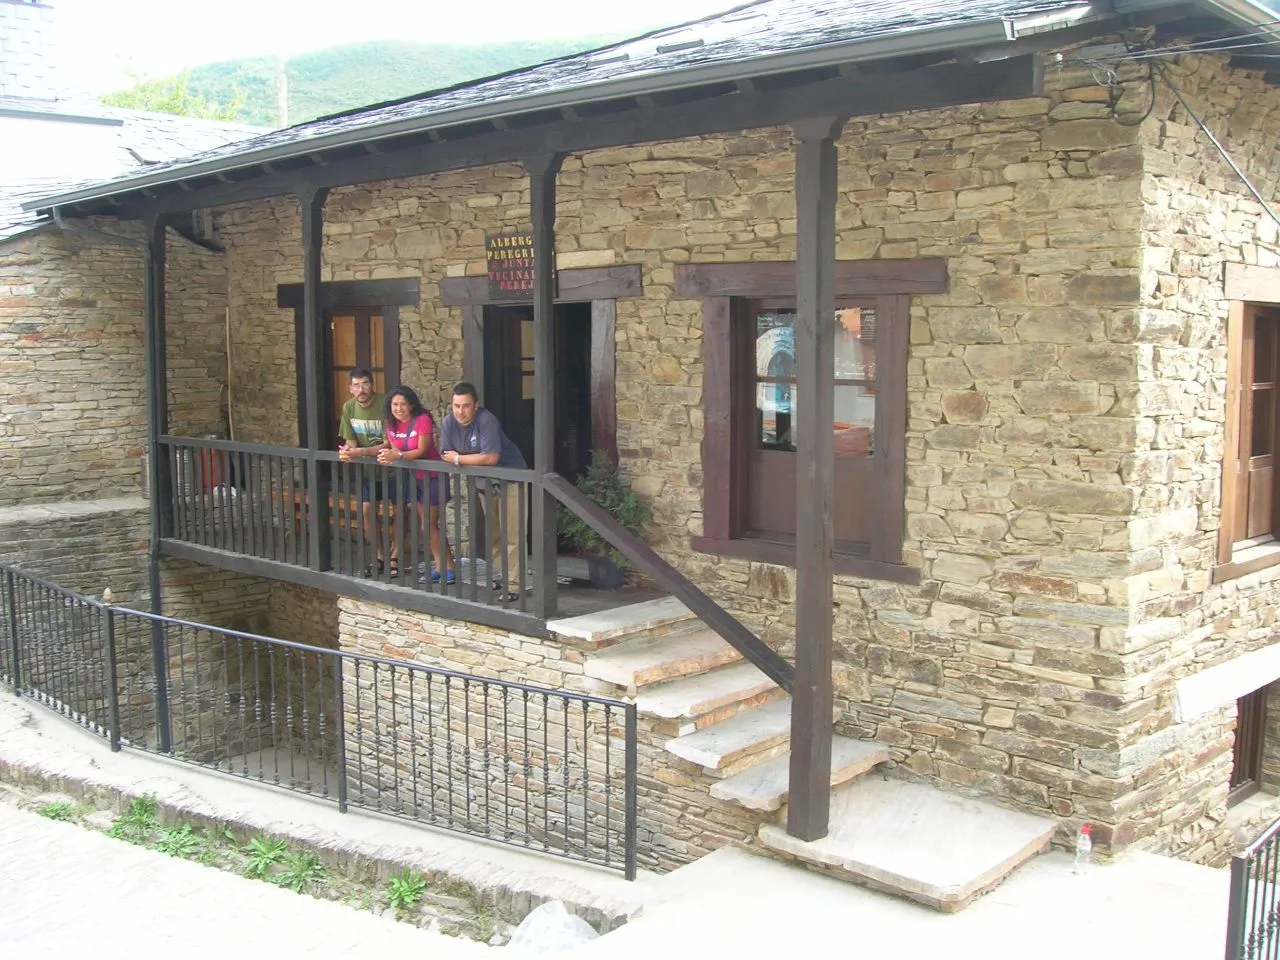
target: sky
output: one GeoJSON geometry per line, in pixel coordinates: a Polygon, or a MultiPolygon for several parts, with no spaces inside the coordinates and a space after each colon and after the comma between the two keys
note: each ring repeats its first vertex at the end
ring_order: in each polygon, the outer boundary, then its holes
{"type": "Polygon", "coordinates": [[[90,92],[99,93],[126,85],[129,72],[161,77],[191,66],[245,56],[292,55],[341,43],[388,39],[469,44],[572,37],[613,32],[641,33],[650,29],[682,23],[740,5],[745,0],[344,0],[215,0],[205,5],[176,0],[45,0],[55,8],[60,34],[64,77],[90,92]]]}

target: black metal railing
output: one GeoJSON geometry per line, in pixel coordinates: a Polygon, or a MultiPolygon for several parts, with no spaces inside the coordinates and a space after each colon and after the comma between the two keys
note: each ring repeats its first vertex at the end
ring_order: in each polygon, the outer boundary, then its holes
{"type": "Polygon", "coordinates": [[[435,460],[377,464],[371,457],[343,463],[336,452],[206,439],[164,437],[159,441],[172,477],[164,537],[315,570],[375,580],[444,597],[527,612],[531,575],[526,558],[532,471],[493,467],[465,468],[435,460]]]}
{"type": "Polygon", "coordinates": [[[356,806],[463,833],[621,870],[632,879],[636,868],[636,706],[619,701],[459,673],[407,661],[300,644],[132,610],[85,597],[0,564],[0,676],[18,693],[32,698],[120,748],[159,753],[234,775],[335,801],[342,810],[356,806]]]}
{"type": "Polygon", "coordinates": [[[1256,960],[1280,956],[1280,820],[1277,820],[1243,851],[1231,858],[1226,960],[1256,960]]]}

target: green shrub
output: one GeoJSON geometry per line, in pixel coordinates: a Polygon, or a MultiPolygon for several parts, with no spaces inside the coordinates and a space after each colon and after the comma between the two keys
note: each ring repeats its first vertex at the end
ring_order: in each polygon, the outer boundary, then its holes
{"type": "Polygon", "coordinates": [[[390,878],[388,885],[387,894],[390,905],[396,909],[416,907],[420,903],[427,888],[427,879],[421,875],[406,868],[401,874],[390,878]]]}
{"type": "MultiPolygon", "coordinates": [[[[651,506],[625,484],[616,465],[605,455],[597,451],[592,453],[589,469],[582,475],[577,484],[578,489],[607,512],[627,531],[639,537],[651,516],[651,506]]],[[[584,521],[566,507],[560,506],[558,514],[558,533],[565,543],[586,555],[607,555],[621,566],[626,567],[623,557],[584,521]]]]}

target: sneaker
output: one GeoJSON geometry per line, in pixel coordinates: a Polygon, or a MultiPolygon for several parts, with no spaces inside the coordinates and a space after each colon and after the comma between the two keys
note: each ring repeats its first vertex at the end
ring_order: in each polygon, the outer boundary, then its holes
{"type": "MultiPolygon", "coordinates": [[[[445,581],[447,585],[454,585],[456,582],[456,571],[453,569],[447,569],[445,577],[445,581]]],[[[430,576],[431,583],[439,583],[441,578],[439,571],[432,569],[430,576]]]]}

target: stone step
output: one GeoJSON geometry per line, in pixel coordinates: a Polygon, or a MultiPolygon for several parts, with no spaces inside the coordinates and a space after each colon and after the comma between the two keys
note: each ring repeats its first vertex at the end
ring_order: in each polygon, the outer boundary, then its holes
{"type": "MultiPolygon", "coordinates": [[[[771,811],[779,809],[788,796],[790,754],[789,749],[786,753],[713,784],[710,789],[711,796],[717,799],[733,801],[748,809],[760,811],[771,811]]],[[[886,745],[873,741],[854,740],[836,735],[832,739],[831,776],[830,785],[834,788],[864,774],[878,764],[889,760],[891,755],[886,745]]]]}
{"type": "Polygon", "coordinates": [[[790,732],[790,698],[781,698],[738,713],[726,720],[668,741],[664,749],[680,758],[701,766],[708,775],[720,778],[731,776],[750,765],[775,756],[787,749],[790,732]]]}
{"type": "Polygon", "coordinates": [[[581,645],[598,647],[614,643],[625,637],[669,629],[673,625],[696,619],[691,611],[672,596],[659,599],[631,604],[607,610],[547,622],[547,629],[555,635],[580,641],[581,645]]]}
{"type": "Polygon", "coordinates": [[[714,631],[700,625],[700,621],[690,621],[687,627],[683,624],[674,626],[667,634],[644,636],[622,641],[586,658],[584,662],[584,671],[587,676],[606,681],[623,688],[632,696],[638,688],[685,676],[702,673],[741,659],[741,655],[714,631]]]}
{"type": "Polygon", "coordinates": [[[744,662],[721,667],[706,673],[688,676],[647,687],[636,697],[636,705],[641,715],[679,721],[675,729],[679,736],[707,725],[699,719],[711,715],[716,723],[731,716],[739,705],[762,703],[784,693],[780,688],[753,665],[744,662]]]}
{"type": "Polygon", "coordinates": [[[788,836],[782,823],[763,824],[757,833],[763,845],[787,858],[814,865],[859,884],[903,896],[945,912],[955,912],[995,886],[1021,864],[1048,847],[1056,827],[1053,820],[1011,810],[926,785],[871,777],[856,780],[832,792],[829,834],[810,843],[788,836]]]}

